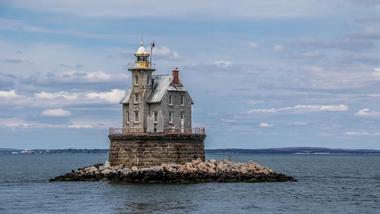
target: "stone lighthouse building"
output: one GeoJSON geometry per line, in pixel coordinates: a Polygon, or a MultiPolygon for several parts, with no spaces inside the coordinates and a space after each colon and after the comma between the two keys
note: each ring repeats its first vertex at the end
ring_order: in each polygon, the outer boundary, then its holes
{"type": "Polygon", "coordinates": [[[110,140],[110,151],[109,160],[112,165],[116,165],[121,164],[129,166],[137,166],[146,167],[160,164],[173,162],[177,163],[186,162],[199,158],[204,160],[205,156],[204,151],[204,146],[205,132],[204,128],[192,128],[192,108],[193,100],[180,79],[179,70],[175,67],[170,75],[153,75],[155,69],[151,66],[150,52],[141,43],[135,54],[136,60],[133,66],[128,69],[131,73],[132,77],[131,87],[121,100],[123,117],[122,128],[110,128],[109,138],[110,140]]]}

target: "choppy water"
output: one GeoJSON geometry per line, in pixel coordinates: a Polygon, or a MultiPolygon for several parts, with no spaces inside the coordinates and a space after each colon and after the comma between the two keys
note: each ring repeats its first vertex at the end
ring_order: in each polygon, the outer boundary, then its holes
{"type": "Polygon", "coordinates": [[[0,213],[255,213],[380,213],[380,156],[328,155],[236,155],[229,156],[217,155],[208,155],[208,158],[221,159],[227,158],[240,161],[253,160],[261,164],[295,177],[300,181],[296,183],[214,183],[185,185],[139,184],[111,184],[104,182],[87,182],[49,183],[47,179],[67,172],[73,169],[99,162],[104,162],[107,158],[107,154],[46,154],[42,155],[0,155],[1,170],[0,175],[0,213]]]}

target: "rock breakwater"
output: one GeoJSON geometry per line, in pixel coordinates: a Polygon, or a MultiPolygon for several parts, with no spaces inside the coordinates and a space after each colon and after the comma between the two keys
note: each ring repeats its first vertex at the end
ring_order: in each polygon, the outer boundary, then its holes
{"type": "Polygon", "coordinates": [[[279,173],[274,172],[270,169],[259,165],[251,161],[243,163],[226,160],[208,160],[204,162],[199,159],[187,163],[181,164],[162,164],[158,166],[154,166],[147,168],[139,168],[135,167],[127,168],[122,165],[114,166],[110,166],[108,163],[104,164],[96,164],[91,166],[80,168],[64,175],[53,178],[49,181],[108,181],[117,182],[140,183],[192,183],[215,182],[277,182],[296,181],[296,178],[279,173]]]}

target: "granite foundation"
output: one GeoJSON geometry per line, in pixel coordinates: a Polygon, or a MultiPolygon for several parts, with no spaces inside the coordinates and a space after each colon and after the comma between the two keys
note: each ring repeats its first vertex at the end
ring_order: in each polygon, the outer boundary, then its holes
{"type": "Polygon", "coordinates": [[[129,167],[148,167],[160,165],[164,163],[185,163],[200,158],[203,162],[205,159],[204,140],[207,135],[201,134],[139,134],[119,135],[109,135],[110,142],[109,161],[112,166],[123,165],[129,167]]]}

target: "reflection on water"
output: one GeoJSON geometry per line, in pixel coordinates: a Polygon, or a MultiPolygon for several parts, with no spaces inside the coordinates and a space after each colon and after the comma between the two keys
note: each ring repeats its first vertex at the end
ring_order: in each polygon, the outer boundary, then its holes
{"type": "Polygon", "coordinates": [[[48,178],[64,173],[73,169],[98,162],[104,162],[107,158],[107,154],[46,154],[44,155],[0,155],[0,162],[3,166],[0,175],[0,213],[139,213],[250,213],[254,212],[267,213],[376,213],[380,208],[380,156],[356,156],[344,155],[340,156],[316,155],[237,155],[230,156],[210,155],[207,158],[224,159],[229,158],[233,160],[242,161],[253,160],[263,165],[296,177],[300,181],[296,183],[230,183],[226,184],[216,183],[194,184],[181,185],[177,184],[123,184],[100,182],[68,182],[48,183],[48,178]]]}

